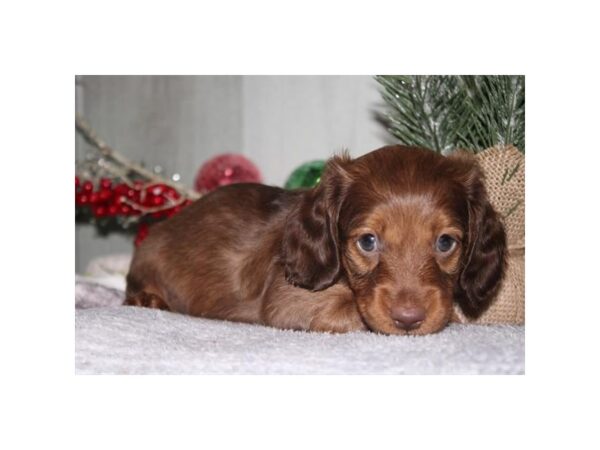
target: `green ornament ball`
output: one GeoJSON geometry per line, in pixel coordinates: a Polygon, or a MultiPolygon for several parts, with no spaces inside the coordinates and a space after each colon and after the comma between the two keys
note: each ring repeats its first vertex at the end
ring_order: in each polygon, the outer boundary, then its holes
{"type": "Polygon", "coordinates": [[[317,160],[305,163],[296,168],[290,175],[285,184],[285,189],[311,188],[315,186],[319,183],[326,161],[322,160],[317,160]]]}

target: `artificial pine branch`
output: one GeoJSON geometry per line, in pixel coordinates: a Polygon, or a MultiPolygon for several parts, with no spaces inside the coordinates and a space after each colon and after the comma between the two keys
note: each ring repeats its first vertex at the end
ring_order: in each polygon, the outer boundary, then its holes
{"type": "Polygon", "coordinates": [[[427,147],[441,153],[447,153],[456,148],[466,148],[476,152],[495,145],[514,145],[524,153],[525,106],[524,83],[524,76],[375,76],[376,81],[383,87],[382,95],[390,108],[386,115],[389,131],[404,144],[427,147]]]}
{"type": "Polygon", "coordinates": [[[471,110],[469,126],[465,133],[465,138],[462,144],[474,148],[482,149],[496,145],[513,145],[524,152],[525,148],[525,85],[523,76],[459,76],[461,83],[468,94],[468,104],[471,110]]]}
{"type": "Polygon", "coordinates": [[[377,76],[376,80],[384,87],[383,97],[393,110],[386,116],[389,122],[389,131],[401,141],[406,144],[427,147],[439,152],[445,152],[451,150],[454,141],[453,132],[456,128],[455,118],[448,113],[447,105],[457,103],[457,95],[461,94],[457,89],[456,79],[450,77],[402,76],[377,76]]]}

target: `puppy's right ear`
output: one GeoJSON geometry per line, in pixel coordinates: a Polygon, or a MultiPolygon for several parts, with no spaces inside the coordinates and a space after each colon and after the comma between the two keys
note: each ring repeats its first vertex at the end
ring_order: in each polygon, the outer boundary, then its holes
{"type": "Polygon", "coordinates": [[[322,290],[333,284],[338,278],[341,272],[338,218],[341,207],[352,180],[347,170],[351,162],[350,156],[345,154],[331,158],[325,168],[319,184],[315,187],[300,194],[297,202],[286,219],[282,245],[282,256],[287,282],[314,291],[322,290]]]}

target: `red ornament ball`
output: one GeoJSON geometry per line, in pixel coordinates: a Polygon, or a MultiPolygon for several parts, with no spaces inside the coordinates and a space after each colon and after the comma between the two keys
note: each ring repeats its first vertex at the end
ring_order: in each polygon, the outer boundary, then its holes
{"type": "Polygon", "coordinates": [[[249,182],[260,183],[262,180],[260,172],[256,166],[249,160],[241,154],[222,154],[211,159],[201,166],[195,180],[195,188],[197,192],[204,193],[209,192],[219,187],[231,184],[238,183],[249,182]]]}

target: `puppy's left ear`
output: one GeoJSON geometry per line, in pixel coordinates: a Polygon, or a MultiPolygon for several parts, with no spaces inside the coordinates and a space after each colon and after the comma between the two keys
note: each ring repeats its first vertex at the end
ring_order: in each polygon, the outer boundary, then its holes
{"type": "Polygon", "coordinates": [[[458,153],[451,156],[462,168],[461,181],[464,187],[468,201],[468,235],[465,250],[462,256],[462,270],[454,292],[455,299],[467,317],[478,318],[489,306],[496,294],[504,277],[507,256],[506,251],[506,234],[498,215],[490,203],[484,183],[484,175],[477,162],[473,156],[462,153],[458,153]]]}

